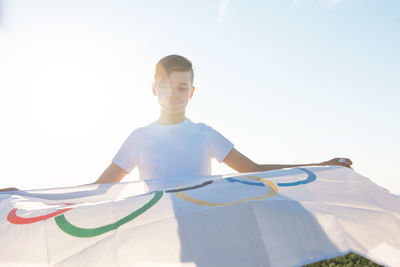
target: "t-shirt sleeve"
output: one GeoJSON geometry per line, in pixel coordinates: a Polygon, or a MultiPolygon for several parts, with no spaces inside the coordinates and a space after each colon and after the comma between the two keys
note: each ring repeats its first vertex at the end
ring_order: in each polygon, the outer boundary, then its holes
{"type": "Polygon", "coordinates": [[[210,143],[210,148],[212,157],[214,157],[218,162],[222,162],[230,151],[231,151],[234,145],[234,144],[217,131],[211,127],[207,127],[209,133],[210,143]]]}
{"type": "Polygon", "coordinates": [[[139,150],[138,144],[139,144],[137,131],[133,131],[128,137],[122,145],[117,153],[112,160],[112,162],[116,164],[127,172],[130,173],[137,165],[139,150]]]}

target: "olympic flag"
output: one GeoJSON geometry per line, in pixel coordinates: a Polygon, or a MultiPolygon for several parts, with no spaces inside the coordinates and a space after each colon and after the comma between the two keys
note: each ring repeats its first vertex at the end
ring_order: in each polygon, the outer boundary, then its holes
{"type": "Polygon", "coordinates": [[[156,179],[122,183],[8,192],[0,193],[0,266],[275,266],[299,266],[319,260],[338,256],[353,251],[378,263],[388,266],[400,266],[400,199],[351,169],[337,166],[296,168],[265,172],[202,177],[163,179],[156,179]]]}

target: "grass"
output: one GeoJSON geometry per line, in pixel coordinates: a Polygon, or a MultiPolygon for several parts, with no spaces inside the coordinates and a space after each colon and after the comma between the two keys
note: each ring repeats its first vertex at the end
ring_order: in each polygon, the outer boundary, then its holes
{"type": "Polygon", "coordinates": [[[366,266],[370,267],[374,267],[383,266],[378,264],[377,264],[361,256],[352,252],[345,255],[338,257],[317,262],[312,263],[304,266],[309,267],[362,267],[366,266]]]}

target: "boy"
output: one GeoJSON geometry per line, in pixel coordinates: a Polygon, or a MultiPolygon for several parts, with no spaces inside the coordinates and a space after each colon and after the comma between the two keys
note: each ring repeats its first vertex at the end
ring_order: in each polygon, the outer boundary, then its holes
{"type": "Polygon", "coordinates": [[[180,55],[170,55],[161,59],[156,65],[154,80],[152,87],[153,94],[158,97],[158,101],[160,105],[160,116],[157,121],[145,127],[134,130],[123,144],[111,163],[95,183],[114,183],[118,182],[135,167],[139,167],[139,175],[141,179],[189,176],[206,176],[211,175],[211,157],[216,158],[219,162],[223,162],[238,172],[253,172],[266,171],[283,168],[314,165],[338,165],[349,167],[352,163],[350,159],[335,158],[328,161],[315,164],[285,165],[260,165],[255,163],[238,151],[230,141],[212,128],[202,123],[193,123],[185,115],[186,106],[193,96],[195,89],[193,85],[194,74],[191,61],[180,55]]]}
{"type": "MultiPolygon", "coordinates": [[[[145,127],[138,128],[129,135],[110,164],[98,179],[92,184],[111,183],[120,182],[126,174],[130,173],[134,167],[138,167],[140,179],[145,179],[189,176],[211,176],[211,157],[216,158],[219,162],[223,162],[238,172],[258,172],[284,168],[315,165],[338,165],[349,167],[352,163],[350,159],[337,158],[316,164],[282,165],[257,164],[239,152],[229,140],[212,128],[202,123],[193,123],[185,115],[186,106],[193,96],[195,89],[193,85],[194,74],[191,62],[183,56],[177,55],[170,55],[161,59],[156,65],[154,80],[152,87],[153,94],[158,97],[160,108],[160,116],[157,121],[145,127]]],[[[18,190],[17,188],[5,188],[0,191],[7,191],[18,190]]]]}

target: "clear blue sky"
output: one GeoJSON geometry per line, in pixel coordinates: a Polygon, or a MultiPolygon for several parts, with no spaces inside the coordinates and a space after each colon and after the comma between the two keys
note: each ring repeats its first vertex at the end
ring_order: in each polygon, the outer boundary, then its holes
{"type": "MultiPolygon", "coordinates": [[[[183,54],[194,62],[196,92],[187,109],[187,116],[193,120],[209,124],[231,140],[239,151],[258,163],[310,163],[328,160],[334,157],[350,157],[355,170],[394,193],[400,194],[400,177],[397,167],[400,163],[400,104],[400,1],[374,0],[218,1],[23,1],[0,0],[0,172],[0,188],[12,186],[24,189],[70,186],[93,182],[108,165],[122,143],[132,130],[156,120],[159,106],[150,91],[154,65],[161,57],[173,53],[183,54]]],[[[214,163],[214,173],[232,173],[230,168],[214,163]]],[[[122,181],[136,180],[136,172],[122,181]]]]}

